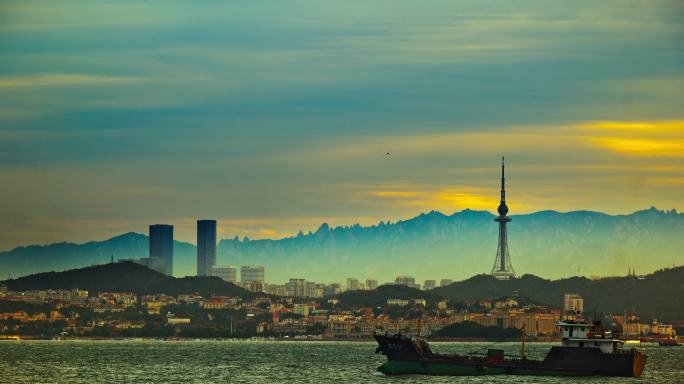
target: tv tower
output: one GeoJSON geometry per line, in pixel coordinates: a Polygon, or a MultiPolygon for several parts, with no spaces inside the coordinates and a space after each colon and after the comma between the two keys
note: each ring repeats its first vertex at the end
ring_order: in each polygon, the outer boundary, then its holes
{"type": "Polygon", "coordinates": [[[505,279],[514,278],[515,275],[510,258],[507,241],[507,223],[513,220],[507,216],[508,210],[505,199],[505,172],[504,159],[502,156],[501,175],[501,200],[498,209],[499,216],[493,220],[499,223],[499,231],[498,248],[493,268],[492,269],[491,274],[498,279],[505,279]]]}

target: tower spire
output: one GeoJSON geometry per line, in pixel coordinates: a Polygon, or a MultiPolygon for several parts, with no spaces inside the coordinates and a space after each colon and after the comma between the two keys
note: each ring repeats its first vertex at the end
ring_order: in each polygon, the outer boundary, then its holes
{"type": "Polygon", "coordinates": [[[504,157],[502,157],[501,172],[501,203],[505,205],[505,168],[504,157]]]}
{"type": "Polygon", "coordinates": [[[497,210],[499,214],[499,216],[493,220],[499,223],[499,237],[497,254],[491,274],[499,279],[507,279],[515,276],[509,254],[507,240],[507,223],[513,220],[508,217],[507,218],[508,208],[506,204],[505,187],[505,158],[502,156],[501,169],[501,200],[497,210]]]}

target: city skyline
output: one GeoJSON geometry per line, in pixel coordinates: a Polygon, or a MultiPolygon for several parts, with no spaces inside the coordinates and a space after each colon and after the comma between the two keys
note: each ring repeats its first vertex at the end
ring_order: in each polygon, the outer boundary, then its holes
{"type": "Polygon", "coordinates": [[[492,210],[496,205],[495,158],[503,154],[516,168],[516,178],[508,184],[516,197],[509,207],[515,212],[590,210],[622,215],[650,207],[684,210],[680,197],[684,179],[684,126],[681,3],[672,1],[583,3],[525,1],[520,2],[494,1],[489,7],[460,2],[348,4],[336,1],[324,6],[302,3],[290,8],[272,1],[262,5],[165,2],[164,6],[126,1],[109,4],[70,2],[58,5],[27,1],[6,1],[1,4],[3,60],[0,64],[0,171],[5,187],[0,190],[0,216],[0,249],[63,241],[82,242],[132,231],[143,233],[150,222],[174,223],[176,239],[193,242],[195,217],[212,217],[221,221],[217,237],[281,238],[317,228],[324,221],[334,226],[394,221],[434,209],[449,213],[467,208],[492,210]]]}

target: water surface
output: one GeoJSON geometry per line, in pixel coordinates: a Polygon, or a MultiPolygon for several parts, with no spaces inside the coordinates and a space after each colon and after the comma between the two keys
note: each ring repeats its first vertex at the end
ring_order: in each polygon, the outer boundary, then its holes
{"type": "MultiPolygon", "coordinates": [[[[377,374],[374,370],[385,361],[384,356],[374,354],[375,342],[250,341],[201,341],[179,342],[147,341],[74,341],[0,341],[0,382],[5,383],[271,383],[367,383],[399,384],[422,383],[643,383],[684,383],[684,347],[666,348],[647,346],[643,348],[648,357],[645,373],[640,379],[595,377],[589,378],[556,378],[509,376],[451,377],[407,376],[387,377],[377,374]]],[[[492,343],[430,343],[435,352],[462,353],[476,351],[492,343]]],[[[527,346],[528,357],[541,359],[553,343],[532,343],[527,346]]],[[[499,344],[509,353],[519,353],[519,343],[499,344]]]]}

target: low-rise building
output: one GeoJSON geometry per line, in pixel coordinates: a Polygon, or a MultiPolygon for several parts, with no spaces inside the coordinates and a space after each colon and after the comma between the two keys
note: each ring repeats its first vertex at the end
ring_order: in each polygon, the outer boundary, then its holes
{"type": "Polygon", "coordinates": [[[116,312],[123,312],[126,308],[122,305],[118,304],[97,304],[92,307],[92,308],[95,313],[116,312]]]}
{"type": "Polygon", "coordinates": [[[217,296],[212,296],[204,301],[203,306],[204,309],[235,309],[239,308],[241,299],[239,297],[217,296]]]}
{"type": "Polygon", "coordinates": [[[392,305],[405,306],[409,304],[410,302],[409,300],[405,299],[398,299],[392,298],[386,300],[387,305],[392,305]]]}

